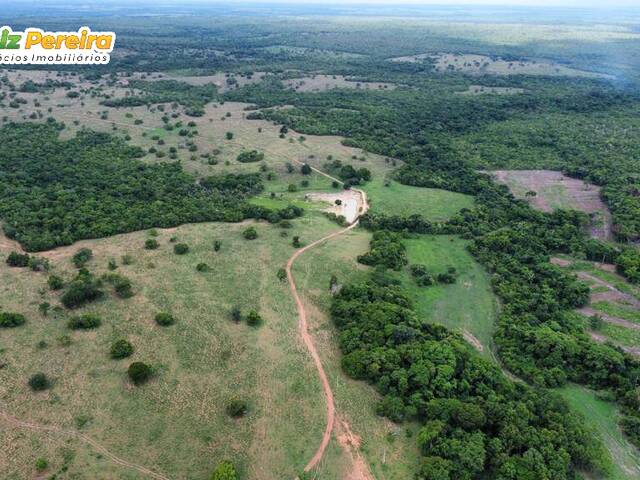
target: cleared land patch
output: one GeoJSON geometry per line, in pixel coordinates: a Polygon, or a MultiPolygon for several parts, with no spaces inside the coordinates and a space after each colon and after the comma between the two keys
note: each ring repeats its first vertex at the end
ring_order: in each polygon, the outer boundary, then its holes
{"type": "Polygon", "coordinates": [[[413,214],[419,214],[429,220],[446,220],[464,208],[471,208],[473,204],[473,196],[466,195],[439,189],[416,187],[404,185],[392,180],[386,180],[375,175],[371,182],[364,185],[363,189],[369,194],[372,212],[393,215],[407,216],[413,214]]]}
{"type": "Polygon", "coordinates": [[[334,89],[344,88],[368,90],[392,90],[396,88],[395,84],[380,82],[364,82],[351,80],[340,75],[322,75],[318,74],[309,77],[297,78],[282,81],[285,86],[299,92],[319,92],[334,89]]]}
{"type": "Polygon", "coordinates": [[[589,214],[592,218],[590,233],[592,237],[600,239],[610,239],[612,235],[612,224],[611,215],[608,208],[600,198],[600,188],[577,179],[567,177],[560,172],[549,170],[498,170],[491,172],[498,182],[506,184],[516,197],[528,200],[534,208],[549,212],[558,209],[575,209],[589,214]]]}
{"type": "Polygon", "coordinates": [[[492,57],[484,55],[470,54],[458,54],[442,53],[434,55],[426,53],[417,55],[396,57],[389,60],[393,62],[417,63],[427,60],[433,63],[435,70],[442,73],[449,72],[458,72],[473,75],[489,74],[496,75],[525,75],[548,76],[562,76],[599,78],[611,76],[580,70],[541,60],[509,60],[498,57],[492,57]]]}
{"type": "Polygon", "coordinates": [[[490,358],[492,354],[492,338],[497,316],[497,302],[491,290],[489,276],[465,248],[469,242],[453,236],[419,236],[404,241],[407,248],[409,264],[421,264],[426,266],[430,273],[437,274],[446,271],[448,267],[454,267],[459,274],[455,283],[450,285],[439,284],[421,288],[407,271],[402,274],[403,284],[415,300],[417,313],[427,321],[441,324],[464,335],[465,331],[469,332],[483,347],[481,354],[490,358]]]}
{"type": "Polygon", "coordinates": [[[463,95],[482,95],[486,94],[503,95],[510,95],[521,94],[525,92],[525,90],[521,88],[507,87],[497,87],[477,85],[472,85],[465,91],[457,92],[458,94],[463,95]]]}

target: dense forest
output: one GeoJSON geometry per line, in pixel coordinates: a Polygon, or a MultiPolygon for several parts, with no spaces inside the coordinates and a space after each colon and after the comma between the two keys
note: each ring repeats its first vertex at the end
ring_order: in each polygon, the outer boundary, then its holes
{"type": "Polygon", "coordinates": [[[351,377],[372,382],[383,396],[378,407],[379,413],[397,421],[408,419],[419,420],[421,427],[416,439],[424,459],[416,478],[429,480],[488,478],[508,480],[553,478],[558,479],[574,479],[577,469],[604,473],[609,469],[608,459],[591,432],[583,427],[581,419],[570,412],[566,404],[551,394],[508,380],[496,365],[482,359],[457,335],[440,326],[426,323],[416,315],[408,298],[393,282],[378,274],[368,281],[344,286],[334,299],[331,310],[333,319],[340,332],[339,340],[344,355],[341,365],[351,377]]]}

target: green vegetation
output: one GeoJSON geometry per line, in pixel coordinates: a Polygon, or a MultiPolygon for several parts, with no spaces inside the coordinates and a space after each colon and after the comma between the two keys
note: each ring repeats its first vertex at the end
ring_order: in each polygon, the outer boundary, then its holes
{"type": "Polygon", "coordinates": [[[368,193],[371,203],[371,212],[389,215],[406,216],[416,213],[431,221],[446,220],[464,208],[472,208],[474,199],[470,196],[438,189],[412,187],[393,181],[384,182],[376,177],[362,188],[368,193]]]}
{"type": "Polygon", "coordinates": [[[606,478],[610,480],[624,480],[637,477],[636,473],[640,467],[640,453],[625,437],[619,429],[615,427],[619,417],[619,411],[612,402],[585,388],[570,384],[557,391],[574,410],[582,414],[588,426],[592,428],[603,442],[612,456],[611,471],[606,478]]]}
{"type": "Polygon", "coordinates": [[[124,339],[121,339],[114,342],[111,347],[110,352],[111,358],[116,359],[121,359],[126,358],[132,355],[134,351],[133,345],[128,341],[124,339]]]}
{"type": "Polygon", "coordinates": [[[460,337],[439,326],[424,322],[413,312],[411,300],[397,287],[371,281],[347,285],[335,296],[331,311],[333,320],[340,331],[340,345],[344,354],[342,366],[351,377],[372,382],[383,396],[377,411],[395,421],[417,419],[422,426],[416,439],[424,457],[419,476],[423,478],[471,478],[483,475],[495,478],[510,474],[515,478],[543,478],[551,474],[558,478],[572,478],[578,468],[607,474],[611,463],[601,446],[582,425],[582,418],[571,412],[565,404],[549,393],[514,383],[504,377],[498,367],[472,353],[460,337]],[[536,459],[530,458],[534,450],[536,459]]]}
{"type": "Polygon", "coordinates": [[[71,318],[68,323],[68,328],[76,330],[85,330],[97,328],[101,325],[102,321],[100,317],[94,314],[83,314],[85,315],[76,316],[71,318]]]}
{"type": "Polygon", "coordinates": [[[153,369],[147,364],[143,362],[133,362],[128,368],[127,373],[130,379],[134,384],[138,386],[143,384],[149,381],[153,374],[153,369]]]}
{"type": "Polygon", "coordinates": [[[210,480],[237,480],[237,472],[232,462],[226,461],[222,461],[216,468],[210,478],[210,480]]]}
{"type": "Polygon", "coordinates": [[[49,378],[43,373],[36,373],[29,378],[28,384],[30,388],[34,391],[42,391],[47,389],[51,387],[51,382],[49,378]]]}
{"type": "Polygon", "coordinates": [[[173,325],[176,321],[174,317],[170,314],[166,312],[159,312],[154,318],[156,323],[161,326],[168,326],[173,325]]]}
{"type": "Polygon", "coordinates": [[[491,357],[493,335],[497,318],[497,303],[491,289],[489,276],[470,254],[467,249],[469,242],[452,236],[421,236],[404,240],[410,265],[421,264],[425,265],[430,273],[437,274],[455,265],[459,276],[457,282],[451,285],[437,284],[424,288],[406,273],[402,276],[404,288],[415,303],[416,312],[431,323],[437,323],[459,332],[466,330],[475,336],[483,347],[483,355],[491,357]]]}
{"type": "Polygon", "coordinates": [[[22,325],[27,321],[24,315],[16,313],[0,312],[0,328],[12,328],[17,327],[22,325]]]}

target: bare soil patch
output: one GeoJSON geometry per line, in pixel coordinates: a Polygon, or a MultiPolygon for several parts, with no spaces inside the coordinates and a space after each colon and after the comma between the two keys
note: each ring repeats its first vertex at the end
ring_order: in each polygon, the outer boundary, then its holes
{"type": "Polygon", "coordinates": [[[362,207],[362,198],[361,194],[353,190],[345,190],[335,193],[310,193],[305,195],[305,199],[312,201],[321,201],[330,203],[331,205],[326,211],[345,217],[346,221],[350,224],[354,222],[357,219],[362,207]],[[340,205],[336,204],[336,201],[340,201],[340,205]]]}
{"type": "Polygon", "coordinates": [[[499,170],[491,172],[497,181],[507,185],[516,197],[528,200],[533,207],[548,212],[561,208],[578,210],[589,214],[592,218],[590,233],[592,237],[605,240],[612,238],[612,220],[609,210],[600,197],[600,187],[586,183],[581,180],[568,177],[559,172],[550,170],[499,170]]]}

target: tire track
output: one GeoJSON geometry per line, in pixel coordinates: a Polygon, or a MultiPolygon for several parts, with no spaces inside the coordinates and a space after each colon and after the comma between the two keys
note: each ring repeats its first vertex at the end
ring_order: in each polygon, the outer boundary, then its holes
{"type": "Polygon", "coordinates": [[[68,430],[56,426],[42,425],[17,419],[4,411],[0,411],[0,419],[2,419],[14,427],[27,429],[35,431],[48,432],[76,438],[93,448],[113,463],[117,465],[135,470],[142,474],[157,480],[171,480],[162,474],[151,470],[143,466],[125,460],[109,451],[106,447],[84,434],[73,430],[68,430]]]}

